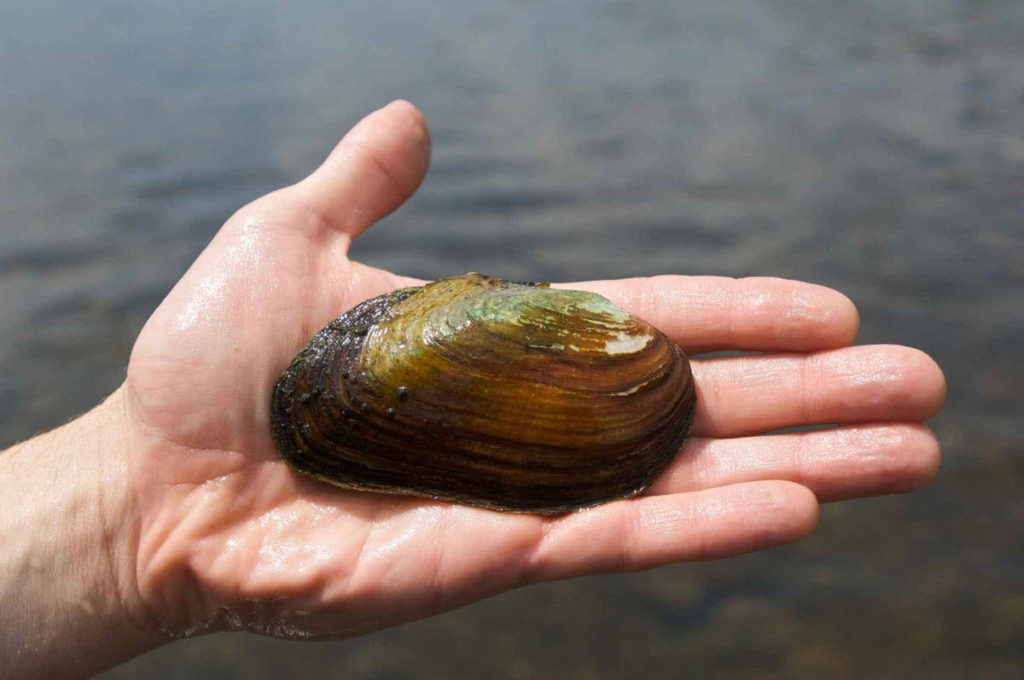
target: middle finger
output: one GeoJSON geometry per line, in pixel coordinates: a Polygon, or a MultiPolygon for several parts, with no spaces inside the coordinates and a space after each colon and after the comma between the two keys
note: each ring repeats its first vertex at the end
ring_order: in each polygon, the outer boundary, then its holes
{"type": "Polygon", "coordinates": [[[932,359],[922,352],[907,347],[879,345],[854,347],[808,354],[757,355],[695,359],[691,362],[697,393],[697,410],[691,434],[700,436],[731,437],[760,433],[795,426],[865,422],[923,421],[937,412],[945,398],[945,381],[941,371],[932,359]]]}

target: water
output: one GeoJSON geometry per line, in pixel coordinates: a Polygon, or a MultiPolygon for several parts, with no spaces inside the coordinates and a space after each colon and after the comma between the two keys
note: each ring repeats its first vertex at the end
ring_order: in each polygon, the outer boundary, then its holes
{"type": "Polygon", "coordinates": [[[131,343],[148,315],[226,217],[248,200],[305,175],[360,116],[398,96],[415,101],[430,121],[435,142],[433,167],[416,198],[356,243],[355,258],[424,278],[478,270],[518,279],[561,280],[666,273],[768,274],[816,281],[843,290],[857,302],[864,322],[860,342],[894,342],[922,347],[940,361],[950,382],[949,405],[933,423],[945,447],[944,470],[933,487],[914,495],[827,506],[816,535],[798,545],[733,560],[531,587],[424,622],[350,641],[298,645],[240,635],[179,642],[108,673],[103,677],[266,677],[678,677],[685,674],[865,677],[1013,676],[1024,661],[1024,520],[1020,385],[1024,379],[1024,40],[1024,4],[1007,0],[863,1],[780,0],[512,3],[490,8],[474,2],[227,3],[13,2],[0,10],[0,443],[11,443],[80,413],[121,383],[131,343]]]}

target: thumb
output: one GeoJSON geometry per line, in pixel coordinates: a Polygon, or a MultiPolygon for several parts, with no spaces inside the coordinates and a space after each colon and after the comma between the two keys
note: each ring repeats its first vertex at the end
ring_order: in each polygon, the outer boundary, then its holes
{"type": "Polygon", "coordinates": [[[418,187],[428,168],[430,156],[430,139],[425,120],[417,108],[408,102],[397,100],[367,116],[348,132],[318,169],[295,186],[319,220],[319,228],[341,232],[354,239],[367,228],[399,207],[418,187]]]}

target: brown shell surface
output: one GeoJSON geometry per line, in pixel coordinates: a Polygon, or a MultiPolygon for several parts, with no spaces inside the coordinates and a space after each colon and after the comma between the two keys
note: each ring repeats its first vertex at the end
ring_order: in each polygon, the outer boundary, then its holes
{"type": "Polygon", "coordinates": [[[662,333],[595,294],[514,283],[473,273],[389,293],[358,305],[318,332],[279,378],[272,397],[271,420],[274,441],[283,458],[298,471],[341,487],[421,496],[501,510],[555,514],[639,493],[675,456],[688,431],[697,399],[687,357],[662,333]]]}

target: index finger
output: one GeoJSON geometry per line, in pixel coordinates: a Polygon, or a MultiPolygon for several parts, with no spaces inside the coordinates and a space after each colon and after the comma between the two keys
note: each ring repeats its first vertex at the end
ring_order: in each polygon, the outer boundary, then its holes
{"type": "Polygon", "coordinates": [[[853,343],[860,322],[857,311],[851,300],[839,292],[820,285],[772,277],[731,278],[727,277],[663,275],[651,277],[561,284],[557,287],[573,288],[598,293],[659,329],[688,353],[727,350],[773,351],[812,351],[843,347],[853,343]]]}

